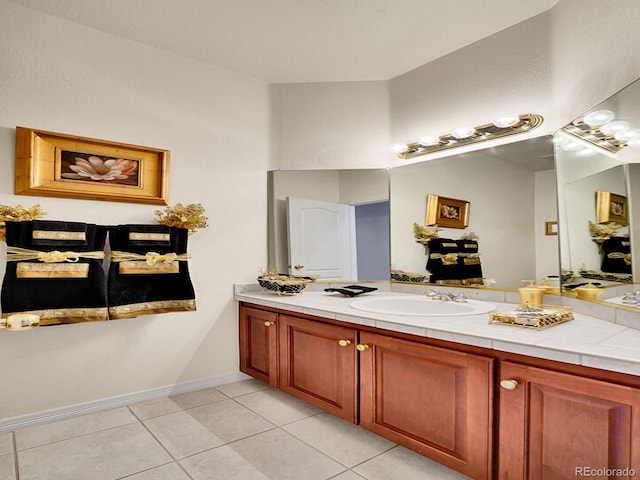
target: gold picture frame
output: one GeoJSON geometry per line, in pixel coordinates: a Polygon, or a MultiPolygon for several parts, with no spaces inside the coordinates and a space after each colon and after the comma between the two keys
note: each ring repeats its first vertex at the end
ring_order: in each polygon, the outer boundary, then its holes
{"type": "Polygon", "coordinates": [[[625,196],[619,195],[604,191],[596,191],[596,207],[597,223],[606,223],[615,222],[622,225],[628,225],[628,208],[627,199],[625,196]]]}
{"type": "Polygon", "coordinates": [[[468,225],[469,201],[455,199],[429,194],[427,199],[425,225],[429,226],[433,225],[442,227],[459,228],[466,228],[468,225]]]}
{"type": "Polygon", "coordinates": [[[126,144],[16,126],[16,149],[14,193],[20,195],[27,195],[162,205],[168,205],[169,150],[126,144]]]}

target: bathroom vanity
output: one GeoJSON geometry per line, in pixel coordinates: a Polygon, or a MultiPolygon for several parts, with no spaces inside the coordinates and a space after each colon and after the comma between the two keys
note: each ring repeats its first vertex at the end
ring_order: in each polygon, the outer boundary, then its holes
{"type": "MultiPolygon", "coordinates": [[[[577,469],[640,469],[640,331],[577,312],[575,320],[543,330],[488,324],[488,313],[461,315],[425,315],[366,312],[349,306],[355,300],[319,291],[307,291],[297,296],[280,296],[237,285],[235,297],[239,302],[240,364],[241,371],[326,411],[409,448],[474,479],[516,479],[575,478],[577,469]]],[[[488,301],[501,312],[514,308],[517,302],[514,293],[486,292],[488,301]]],[[[379,291],[365,296],[416,299],[414,294],[379,291]]]]}

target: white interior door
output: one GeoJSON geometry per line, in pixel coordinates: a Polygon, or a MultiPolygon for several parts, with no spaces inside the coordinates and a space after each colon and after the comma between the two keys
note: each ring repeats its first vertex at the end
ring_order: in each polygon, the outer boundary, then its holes
{"type": "Polygon", "coordinates": [[[316,276],[320,279],[355,280],[357,275],[355,255],[355,225],[354,208],[348,205],[297,198],[287,196],[287,216],[289,252],[289,272],[293,274],[316,276]]]}

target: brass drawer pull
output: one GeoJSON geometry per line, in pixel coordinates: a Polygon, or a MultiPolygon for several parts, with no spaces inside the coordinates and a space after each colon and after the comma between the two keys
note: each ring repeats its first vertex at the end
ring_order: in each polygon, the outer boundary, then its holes
{"type": "Polygon", "coordinates": [[[505,389],[509,390],[513,390],[517,388],[518,384],[518,381],[513,379],[507,379],[500,381],[500,386],[505,389]]]}

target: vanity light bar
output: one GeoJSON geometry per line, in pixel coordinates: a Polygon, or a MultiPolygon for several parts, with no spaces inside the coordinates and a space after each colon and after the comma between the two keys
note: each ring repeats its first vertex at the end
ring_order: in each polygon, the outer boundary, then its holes
{"type": "MultiPolygon", "coordinates": [[[[412,143],[402,147],[397,153],[400,158],[407,159],[423,155],[494,139],[510,135],[529,132],[542,124],[543,120],[542,116],[535,114],[522,114],[517,117],[515,123],[505,126],[498,126],[494,123],[473,127],[467,127],[469,135],[468,137],[461,137],[458,129],[454,132],[437,137],[431,137],[429,142],[420,141],[412,143]]],[[[501,125],[501,122],[495,122],[501,125]]]]}
{"type": "Polygon", "coordinates": [[[627,146],[627,140],[617,140],[613,133],[611,135],[601,131],[602,125],[596,126],[590,126],[584,121],[584,117],[579,117],[570,124],[562,128],[562,131],[577,137],[612,153],[618,153],[623,147],[627,146]]]}

